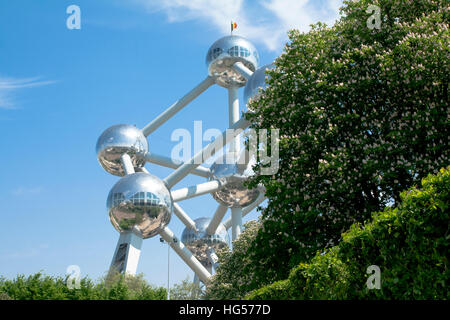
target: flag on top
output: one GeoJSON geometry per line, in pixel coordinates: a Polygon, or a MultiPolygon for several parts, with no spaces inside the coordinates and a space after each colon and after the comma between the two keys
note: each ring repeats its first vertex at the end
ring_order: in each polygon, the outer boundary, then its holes
{"type": "Polygon", "coordinates": [[[233,32],[233,30],[237,28],[237,23],[235,22],[231,22],[231,32],[233,32]]]}

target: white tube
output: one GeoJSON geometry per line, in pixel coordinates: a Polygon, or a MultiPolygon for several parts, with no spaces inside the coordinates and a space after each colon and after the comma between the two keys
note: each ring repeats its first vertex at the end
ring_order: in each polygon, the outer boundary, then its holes
{"type": "Polygon", "coordinates": [[[210,248],[208,248],[206,252],[207,254],[207,256],[211,264],[215,271],[217,271],[218,266],[219,268],[218,257],[214,249],[210,248]]]}
{"type": "Polygon", "coordinates": [[[239,73],[245,78],[248,80],[251,76],[254,73],[249,69],[241,62],[236,62],[232,67],[233,69],[239,73]]]}
{"type": "Polygon", "coordinates": [[[201,286],[200,285],[200,281],[197,275],[197,274],[194,273],[194,277],[193,282],[196,286],[197,287],[201,286]]]}
{"type": "MultiPolygon", "coordinates": [[[[178,164],[173,162],[171,158],[151,153],[147,153],[145,156],[146,161],[155,164],[163,166],[170,168],[175,169],[179,168],[182,164],[182,163],[178,164]]],[[[202,166],[198,166],[198,167],[191,171],[192,174],[208,178],[212,175],[210,169],[202,166]]]]}
{"type": "MultiPolygon", "coordinates": [[[[249,213],[263,202],[266,198],[264,194],[262,192],[255,201],[251,204],[243,208],[242,213],[242,217],[244,217],[249,213]]],[[[232,219],[230,218],[223,223],[226,229],[229,229],[232,225],[232,219]]]]}
{"type": "Polygon", "coordinates": [[[145,167],[141,167],[140,170],[145,173],[149,174],[149,172],[145,167]]]}
{"type": "Polygon", "coordinates": [[[211,275],[208,271],[195,257],[184,245],[180,240],[176,238],[171,230],[166,226],[160,232],[161,237],[168,243],[169,243],[172,248],[181,258],[194,272],[199,278],[203,283],[207,283],[211,275]]]}
{"type": "Polygon", "coordinates": [[[177,190],[171,191],[172,198],[174,202],[176,202],[188,199],[208,193],[210,193],[219,190],[225,183],[218,180],[213,180],[208,182],[207,182],[196,185],[183,188],[177,190]]]}
{"type": "MultiPolygon", "coordinates": [[[[232,87],[228,89],[229,114],[229,127],[231,127],[238,121],[240,116],[239,113],[239,96],[238,98],[239,88],[237,87],[232,87]]],[[[229,151],[232,152],[239,152],[240,148],[240,135],[237,135],[231,142],[229,151]]]]}
{"type": "Polygon", "coordinates": [[[233,241],[236,240],[239,235],[240,235],[242,227],[242,208],[238,207],[236,208],[231,208],[232,229],[232,239],[233,241]]]}
{"type": "MultiPolygon", "coordinates": [[[[164,180],[169,189],[181,180],[193,170],[210,157],[214,154],[212,151],[217,151],[225,145],[229,143],[228,139],[226,139],[227,135],[227,131],[223,131],[222,134],[215,138],[215,140],[209,144],[195,155],[188,161],[182,165],[168,176],[164,180]]],[[[239,129],[243,129],[247,128],[251,123],[243,117],[230,128],[227,130],[232,130],[229,138],[233,138],[239,133],[239,129]]]]}
{"type": "Polygon", "coordinates": [[[187,214],[177,203],[173,203],[174,211],[175,215],[180,219],[185,226],[197,232],[197,229],[195,223],[187,214]]]}
{"type": "Polygon", "coordinates": [[[142,131],[145,136],[148,136],[178,112],[189,103],[196,98],[202,93],[215,83],[215,79],[209,76],[205,79],[198,85],[179,100],[173,104],[155,119],[144,127],[142,131]]]}
{"type": "Polygon", "coordinates": [[[122,165],[126,175],[128,175],[134,173],[135,173],[134,167],[132,163],[131,159],[129,155],[125,153],[125,154],[122,155],[121,158],[122,165]]]}
{"type": "Polygon", "coordinates": [[[226,207],[227,206],[219,205],[217,209],[206,230],[209,235],[214,234],[217,229],[218,226],[222,220],[227,211],[228,208],[226,207]]]}

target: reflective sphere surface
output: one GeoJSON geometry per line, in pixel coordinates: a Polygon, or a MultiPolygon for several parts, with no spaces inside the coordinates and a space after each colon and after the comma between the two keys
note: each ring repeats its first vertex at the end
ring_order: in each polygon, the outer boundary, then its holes
{"type": "Polygon", "coordinates": [[[259,58],[258,53],[255,47],[245,38],[238,36],[226,36],[216,41],[210,48],[207,54],[206,61],[209,75],[216,77],[216,83],[223,87],[228,88],[234,86],[241,87],[245,85],[246,79],[232,68],[232,65],[238,62],[242,62],[246,67],[252,71],[254,71],[258,68],[259,58]]]}
{"type": "Polygon", "coordinates": [[[261,67],[255,71],[252,75],[248,80],[246,85],[244,89],[244,100],[247,105],[250,99],[256,98],[259,94],[259,89],[264,89],[268,86],[265,79],[267,75],[266,71],[274,68],[274,64],[270,64],[261,67]]]}
{"type": "Polygon", "coordinates": [[[207,255],[208,248],[211,248],[215,250],[221,249],[229,246],[229,237],[225,227],[222,223],[220,223],[215,233],[211,235],[208,234],[206,230],[211,220],[210,218],[199,218],[194,220],[195,224],[197,228],[198,232],[196,232],[189,228],[185,228],[181,236],[181,240],[185,245],[193,254],[205,267],[211,265],[207,255]]]}
{"type": "Polygon", "coordinates": [[[173,204],[170,192],[162,180],[148,173],[139,172],[133,174],[127,175],[119,180],[113,187],[108,195],[107,204],[107,208],[110,220],[116,230],[120,232],[125,231],[133,231],[145,239],[155,236],[164,227],[169,223],[173,208],[173,204]]]}
{"type": "Polygon", "coordinates": [[[238,162],[239,156],[235,153],[229,152],[215,162],[211,167],[212,176],[211,176],[210,180],[217,179],[225,180],[227,184],[219,190],[212,193],[214,199],[221,204],[228,207],[244,207],[254,202],[258,196],[260,192],[259,188],[249,189],[243,184],[247,179],[254,174],[252,167],[257,161],[253,158],[246,164],[239,164],[238,162]]]}
{"type": "Polygon", "coordinates": [[[129,155],[135,168],[139,168],[145,166],[145,161],[144,157],[148,150],[148,142],[142,131],[134,126],[125,124],[119,124],[106,129],[98,139],[96,147],[97,158],[103,168],[108,172],[114,175],[120,176],[124,176],[124,172],[121,161],[121,156],[125,153],[129,155]]]}

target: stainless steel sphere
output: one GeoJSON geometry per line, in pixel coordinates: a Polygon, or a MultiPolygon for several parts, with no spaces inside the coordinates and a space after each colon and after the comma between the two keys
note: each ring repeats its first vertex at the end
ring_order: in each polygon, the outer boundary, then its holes
{"type": "Polygon", "coordinates": [[[121,156],[125,153],[129,155],[135,168],[140,168],[144,166],[146,161],[145,161],[144,157],[148,150],[148,142],[142,131],[134,126],[125,124],[119,124],[106,129],[98,139],[96,147],[97,158],[103,168],[110,173],[117,176],[123,176],[125,175],[121,161],[121,156]]]}
{"type": "Polygon", "coordinates": [[[108,195],[107,204],[107,208],[110,220],[116,230],[120,232],[125,231],[133,231],[145,239],[155,236],[164,227],[169,223],[173,208],[173,204],[170,192],[162,180],[148,173],[139,172],[127,175],[119,180],[113,187],[108,195]]]}
{"type": "Polygon", "coordinates": [[[220,223],[215,233],[211,235],[208,234],[206,230],[211,220],[210,218],[199,218],[194,220],[198,233],[189,228],[185,228],[181,236],[181,240],[185,245],[202,264],[206,267],[211,265],[207,255],[208,248],[211,248],[215,250],[221,249],[229,246],[229,237],[225,227],[222,223],[220,223]]]}
{"type": "Polygon", "coordinates": [[[206,63],[209,75],[216,77],[216,83],[223,87],[228,88],[234,86],[241,87],[245,85],[246,79],[232,68],[232,65],[237,62],[241,62],[252,71],[254,71],[258,68],[259,58],[258,53],[255,47],[245,38],[238,36],[226,36],[216,41],[209,49],[206,59],[206,63]]]}
{"type": "Polygon", "coordinates": [[[254,202],[260,193],[259,188],[249,189],[243,184],[247,179],[254,174],[252,167],[257,161],[252,157],[248,163],[240,164],[238,160],[239,158],[237,153],[229,152],[215,162],[211,167],[212,176],[211,176],[210,180],[217,179],[221,179],[227,181],[226,185],[217,191],[212,193],[213,198],[222,205],[232,208],[233,207],[244,207],[254,202]]]}
{"type": "Polygon", "coordinates": [[[259,89],[265,89],[267,86],[266,79],[265,79],[267,75],[266,71],[274,68],[274,64],[269,64],[263,66],[256,70],[248,80],[246,85],[244,89],[244,100],[247,105],[250,99],[258,98],[259,93],[259,89]]]}

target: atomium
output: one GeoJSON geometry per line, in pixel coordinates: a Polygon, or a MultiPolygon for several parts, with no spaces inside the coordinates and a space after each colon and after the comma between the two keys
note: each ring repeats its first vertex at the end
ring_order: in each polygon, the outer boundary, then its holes
{"type": "Polygon", "coordinates": [[[210,48],[207,54],[206,60],[206,64],[208,68],[209,75],[216,78],[216,83],[221,86],[227,88],[234,87],[243,87],[246,83],[246,78],[232,68],[235,63],[240,62],[251,71],[255,71],[258,67],[259,59],[258,53],[255,47],[246,39],[242,37],[233,35],[224,37],[216,41],[210,48]]]}
{"type": "Polygon", "coordinates": [[[140,172],[125,176],[116,183],[111,190],[108,196],[107,203],[107,208],[110,220],[116,230],[120,232],[127,231],[133,231],[144,239],[154,237],[164,227],[170,222],[173,206],[170,192],[165,185],[162,180],[150,174],[140,172]]]}
{"type": "Polygon", "coordinates": [[[247,161],[242,161],[236,152],[229,152],[217,160],[211,167],[212,175],[210,179],[224,180],[226,183],[224,187],[212,193],[213,198],[218,202],[223,205],[230,208],[240,207],[244,207],[254,202],[259,195],[260,191],[258,188],[250,189],[243,183],[248,180],[248,178],[254,175],[252,167],[256,162],[253,157],[247,161]]]}
{"type": "Polygon", "coordinates": [[[229,236],[223,224],[221,222],[213,234],[208,234],[207,228],[211,220],[212,219],[203,217],[194,220],[198,232],[196,232],[190,228],[185,228],[182,234],[181,239],[186,246],[205,267],[209,267],[211,263],[208,258],[207,254],[207,250],[211,248],[216,251],[229,246],[229,236]]]}
{"type": "Polygon", "coordinates": [[[127,153],[130,157],[133,165],[137,171],[145,165],[145,161],[144,157],[148,150],[148,142],[142,131],[134,126],[125,124],[118,124],[110,127],[103,132],[97,141],[96,150],[98,160],[103,168],[110,173],[117,176],[124,176],[124,170],[121,161],[121,156],[127,153]]]}
{"type": "Polygon", "coordinates": [[[258,52],[251,42],[240,36],[230,35],[217,40],[209,49],[206,59],[209,74],[205,79],[141,129],[125,124],[114,125],[103,132],[97,141],[96,152],[99,163],[108,173],[122,177],[112,188],[107,199],[107,210],[111,223],[120,234],[110,267],[132,275],[136,273],[143,239],[151,238],[159,234],[194,272],[200,281],[206,284],[216,266],[215,251],[229,246],[227,228],[231,228],[233,241],[240,235],[242,224],[242,217],[264,201],[264,192],[261,188],[248,189],[245,183],[254,173],[251,168],[256,162],[254,158],[247,159],[247,152],[240,153],[239,132],[249,127],[250,123],[244,119],[239,119],[239,88],[246,85],[245,92],[246,103],[258,94],[259,88],[265,88],[265,73],[267,66],[258,69],[259,61],[258,52]],[[215,84],[228,89],[229,128],[234,129],[230,151],[208,168],[204,167],[197,163],[199,154],[205,162],[213,154],[208,151],[222,149],[229,143],[226,131],[183,164],[175,164],[171,158],[150,152],[147,137],[206,90],[215,84]],[[210,193],[219,204],[212,218],[200,218],[193,221],[178,202],[206,194],[210,193]],[[195,174],[206,178],[210,181],[176,190],[170,190],[189,174],[195,174]],[[162,180],[149,173],[144,166],[146,161],[175,170],[162,180]],[[168,226],[173,212],[186,227],[179,242],[168,226]],[[221,223],[229,207],[231,210],[231,219],[221,223]]]}

